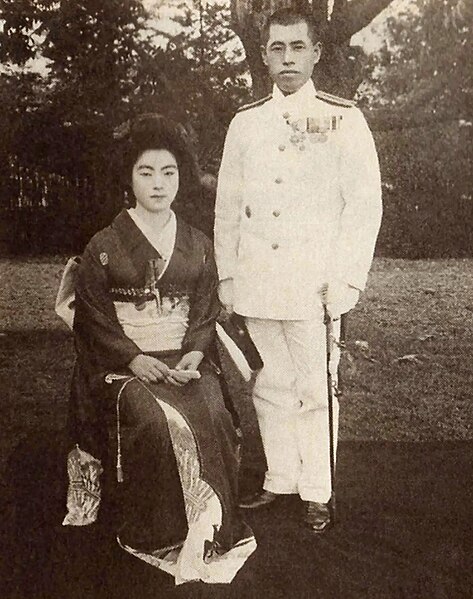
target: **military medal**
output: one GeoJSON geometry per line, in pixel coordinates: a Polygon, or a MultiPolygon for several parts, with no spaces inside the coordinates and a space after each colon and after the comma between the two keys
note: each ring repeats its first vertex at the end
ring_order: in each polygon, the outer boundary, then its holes
{"type": "Polygon", "coordinates": [[[318,117],[309,117],[293,120],[289,120],[289,115],[285,114],[284,117],[288,126],[292,129],[292,134],[289,139],[291,143],[301,151],[306,149],[305,143],[307,139],[313,144],[318,143],[324,143],[328,141],[329,137],[329,132],[338,130],[342,119],[342,115],[329,115],[318,117]]]}
{"type": "Polygon", "coordinates": [[[340,127],[341,115],[337,116],[334,115],[330,116],[316,117],[307,117],[307,129],[311,143],[325,143],[328,139],[328,131],[337,131],[340,127]]]}
{"type": "Polygon", "coordinates": [[[289,139],[291,143],[301,151],[304,151],[305,149],[304,143],[306,138],[306,130],[307,126],[306,119],[299,119],[291,121],[289,119],[289,115],[285,113],[284,117],[288,126],[290,126],[293,132],[289,139]]]}
{"type": "Polygon", "coordinates": [[[327,132],[329,129],[329,122],[327,117],[319,118],[309,117],[307,120],[308,124],[307,126],[309,134],[309,138],[311,143],[325,143],[328,139],[327,132]]]}
{"type": "Polygon", "coordinates": [[[325,143],[328,139],[328,135],[324,132],[314,132],[309,136],[309,140],[312,144],[319,143],[325,143]]]}

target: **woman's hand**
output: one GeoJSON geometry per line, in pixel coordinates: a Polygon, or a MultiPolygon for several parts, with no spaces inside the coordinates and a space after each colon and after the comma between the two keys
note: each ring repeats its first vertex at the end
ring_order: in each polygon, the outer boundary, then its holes
{"type": "Polygon", "coordinates": [[[130,362],[128,366],[135,376],[144,382],[158,382],[166,380],[170,370],[168,366],[156,358],[142,354],[139,354],[130,362]]]}
{"type": "Polygon", "coordinates": [[[203,352],[199,351],[192,351],[185,354],[180,360],[173,370],[170,370],[166,378],[167,382],[179,386],[185,385],[192,379],[196,378],[194,374],[198,369],[204,356],[203,352]]]}

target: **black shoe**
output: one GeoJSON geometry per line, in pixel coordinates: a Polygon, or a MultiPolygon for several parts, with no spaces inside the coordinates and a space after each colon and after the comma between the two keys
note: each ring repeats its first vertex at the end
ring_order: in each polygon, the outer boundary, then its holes
{"type": "Polygon", "coordinates": [[[304,522],[315,534],[322,534],[330,527],[331,521],[331,516],[328,504],[309,501],[304,501],[304,522]]]}
{"type": "Polygon", "coordinates": [[[257,492],[250,496],[245,498],[240,502],[239,507],[243,509],[256,509],[264,506],[274,502],[278,495],[272,492],[263,490],[257,492]]]}

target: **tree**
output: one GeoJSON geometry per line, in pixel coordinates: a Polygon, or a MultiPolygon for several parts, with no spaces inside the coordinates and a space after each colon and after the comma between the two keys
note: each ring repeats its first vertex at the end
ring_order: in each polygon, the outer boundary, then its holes
{"type": "MultiPolygon", "coordinates": [[[[6,100],[0,108],[0,118],[10,132],[3,162],[9,169],[9,154],[17,155],[20,166],[26,164],[47,179],[47,173],[54,173],[72,180],[87,180],[87,206],[82,206],[84,238],[90,235],[91,229],[104,223],[122,203],[107,166],[114,149],[112,133],[117,125],[139,113],[152,111],[166,114],[185,124],[206,172],[215,172],[227,121],[244,94],[247,99],[247,86],[241,75],[246,69],[231,43],[236,37],[227,25],[229,18],[228,6],[214,3],[198,11],[188,10],[184,4],[174,16],[179,26],[177,33],[166,37],[150,20],[141,0],[78,0],[74,2],[67,0],[0,0],[2,27],[0,31],[0,62],[12,65],[10,72],[0,73],[0,99],[6,100]],[[42,75],[28,73],[27,63],[32,59],[41,59],[44,65],[42,75]],[[97,205],[103,214],[97,216],[97,205]]],[[[198,220],[203,209],[207,232],[211,228],[212,192],[205,206],[195,206],[191,220],[198,220]]],[[[9,197],[2,200],[8,206],[9,197]]]]}
{"type": "Polygon", "coordinates": [[[329,0],[254,0],[231,0],[232,27],[239,36],[245,49],[247,61],[252,77],[254,94],[257,98],[266,94],[269,88],[269,82],[260,52],[260,31],[264,20],[271,13],[279,8],[291,6],[312,14],[315,20],[324,24],[326,29],[324,48],[321,60],[316,71],[317,83],[325,90],[352,98],[361,81],[360,51],[350,47],[351,37],[360,30],[369,25],[373,18],[389,5],[393,0],[334,0],[331,14],[329,14],[329,0]]]}
{"type": "Polygon", "coordinates": [[[381,127],[376,136],[383,174],[385,211],[379,246],[386,255],[400,254],[412,258],[470,256],[473,240],[471,228],[464,225],[473,219],[471,184],[473,177],[473,160],[470,149],[473,144],[473,77],[470,66],[472,52],[471,25],[473,18],[471,2],[452,0],[419,0],[408,9],[386,22],[382,49],[367,63],[367,78],[360,98],[381,127]]]}
{"type": "MultiPolygon", "coordinates": [[[[73,2],[66,0],[0,0],[0,17],[3,22],[3,29],[0,33],[0,61],[20,68],[27,72],[26,65],[31,58],[43,63],[43,72],[40,83],[36,88],[38,101],[32,102],[27,113],[35,113],[34,126],[35,130],[42,117],[46,123],[55,122],[55,128],[77,129],[86,141],[81,150],[102,153],[103,145],[108,143],[113,127],[128,116],[130,103],[136,88],[136,79],[143,57],[154,51],[145,27],[148,16],[140,0],[77,0],[73,2]]],[[[28,129],[28,116],[19,123],[24,130],[28,129]]],[[[37,136],[32,134],[31,139],[36,140],[37,136]]]]}
{"type": "MultiPolygon", "coordinates": [[[[159,55],[159,60],[149,67],[158,69],[160,73],[165,75],[168,100],[166,112],[191,125],[190,132],[196,143],[203,168],[215,172],[218,165],[224,134],[229,121],[240,104],[250,99],[250,91],[242,47],[237,36],[230,27],[230,15],[229,4],[224,0],[209,3],[175,3],[172,19],[174,33],[171,34],[161,29],[161,34],[166,37],[167,41],[159,55]]],[[[161,15],[158,7],[157,18],[161,15]]]]}
{"type": "MultiPolygon", "coordinates": [[[[17,189],[10,192],[20,197],[23,178],[28,181],[30,198],[46,194],[45,209],[35,208],[34,219],[48,217],[51,226],[35,228],[35,234],[43,239],[47,231],[62,231],[81,242],[107,221],[122,203],[109,169],[113,128],[128,116],[142,57],[152,51],[145,28],[147,15],[140,0],[34,0],[0,0],[2,28],[0,32],[0,61],[12,70],[2,75],[0,92],[14,102],[14,82],[21,82],[28,94],[18,100],[18,108],[23,107],[25,111],[12,110],[11,122],[7,122],[10,142],[4,149],[6,153],[12,155],[22,170],[16,177],[17,189]],[[33,58],[43,64],[42,76],[28,74],[28,63],[33,58]],[[59,225],[65,214],[70,228],[59,225]]],[[[1,200],[8,205],[12,198],[5,198],[1,200]]]]}
{"type": "MultiPolygon", "coordinates": [[[[377,109],[381,115],[383,108],[403,116],[403,126],[418,126],[431,120],[434,113],[436,120],[472,119],[473,115],[473,75],[470,65],[473,48],[471,25],[473,21],[473,3],[463,0],[444,0],[440,3],[435,0],[417,0],[409,9],[387,20],[383,44],[379,52],[373,55],[366,65],[365,104],[368,108],[377,109]]],[[[398,118],[392,125],[398,129],[401,123],[398,118]]]]}

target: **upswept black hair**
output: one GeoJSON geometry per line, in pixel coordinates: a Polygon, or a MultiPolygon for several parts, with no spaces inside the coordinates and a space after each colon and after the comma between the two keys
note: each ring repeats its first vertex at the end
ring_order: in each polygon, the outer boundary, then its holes
{"type": "Polygon", "coordinates": [[[187,132],[183,126],[162,115],[155,113],[146,113],[124,123],[114,131],[114,138],[118,141],[119,147],[118,173],[122,188],[130,194],[132,173],[133,167],[141,155],[148,150],[167,150],[175,157],[179,171],[179,189],[172,208],[187,221],[191,220],[196,211],[198,212],[202,202],[202,192],[197,161],[191,148],[191,144],[187,132]]]}
{"type": "Polygon", "coordinates": [[[284,26],[297,24],[303,22],[307,23],[308,33],[313,43],[315,44],[323,41],[325,26],[323,22],[316,23],[313,17],[310,13],[305,12],[292,8],[281,8],[272,13],[265,21],[261,29],[260,35],[262,45],[266,45],[269,38],[269,32],[271,25],[275,24],[284,26]]]}

